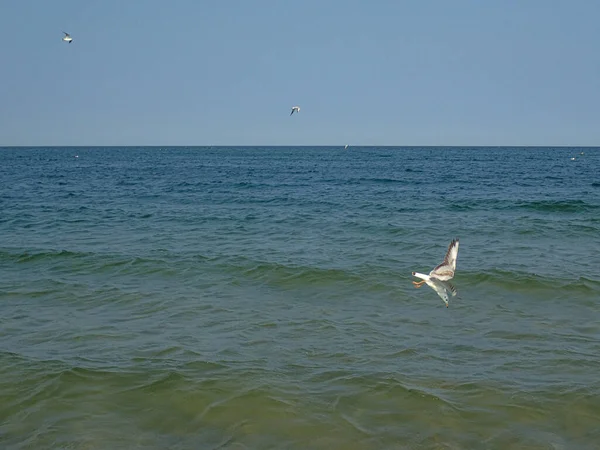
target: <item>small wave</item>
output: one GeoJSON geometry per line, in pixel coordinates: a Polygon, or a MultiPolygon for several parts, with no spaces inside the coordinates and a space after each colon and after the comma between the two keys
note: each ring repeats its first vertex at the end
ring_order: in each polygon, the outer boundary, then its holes
{"type": "Polygon", "coordinates": [[[452,211],[469,211],[474,209],[474,206],[466,203],[461,204],[455,203],[451,203],[453,204],[449,204],[448,209],[452,211]]]}
{"type": "Polygon", "coordinates": [[[494,338],[510,340],[524,341],[541,340],[546,337],[539,333],[516,332],[512,331],[500,330],[493,330],[488,332],[484,333],[484,336],[488,338],[494,338]]]}
{"type": "MultiPolygon", "coordinates": [[[[372,183],[376,184],[395,183],[399,183],[404,184],[408,183],[407,181],[402,179],[388,178],[360,178],[357,180],[361,183],[372,183]]],[[[413,183],[414,185],[414,182],[410,182],[413,183]]]]}
{"type": "Polygon", "coordinates": [[[580,200],[566,201],[535,201],[481,200],[470,200],[466,201],[448,203],[447,208],[452,211],[468,211],[478,209],[510,210],[514,209],[546,213],[564,213],[594,211],[600,209],[600,205],[592,204],[580,200]]]}
{"type": "Polygon", "coordinates": [[[71,250],[49,250],[17,252],[0,250],[0,262],[5,261],[12,263],[37,266],[41,264],[45,267],[52,270],[65,271],[72,273],[114,273],[124,275],[136,275],[159,274],[166,276],[173,276],[188,269],[195,264],[209,261],[210,258],[200,255],[195,255],[185,259],[175,258],[168,254],[162,254],[154,256],[135,256],[119,254],[70,251],[71,250]]]}
{"type": "Polygon", "coordinates": [[[90,255],[90,253],[80,252],[76,252],[65,250],[55,251],[57,250],[49,250],[51,251],[28,252],[23,252],[16,254],[8,252],[0,252],[0,258],[12,260],[18,263],[27,263],[40,261],[44,261],[50,259],[60,260],[61,259],[73,259],[85,257],[90,255]]]}
{"type": "Polygon", "coordinates": [[[273,262],[259,261],[243,258],[236,258],[235,260],[223,261],[218,264],[220,269],[231,274],[235,278],[240,277],[282,288],[290,288],[298,286],[322,286],[333,285],[342,283],[345,287],[358,287],[370,291],[378,291],[390,289],[386,285],[376,281],[376,277],[372,277],[347,270],[336,268],[314,267],[309,266],[289,265],[273,262]]]}
{"type": "Polygon", "coordinates": [[[287,266],[275,263],[260,263],[252,267],[242,271],[244,275],[258,280],[272,282],[278,284],[311,284],[313,285],[333,283],[341,281],[359,281],[360,278],[352,275],[340,269],[324,269],[309,267],[297,267],[287,266]]]}
{"type": "Polygon", "coordinates": [[[494,268],[493,270],[476,273],[464,274],[465,277],[477,284],[492,284],[511,289],[527,287],[528,290],[547,290],[566,289],[570,291],[574,291],[590,293],[600,291],[600,282],[583,277],[575,279],[556,278],[544,277],[536,274],[524,272],[499,270],[494,268]]]}
{"type": "Polygon", "coordinates": [[[538,201],[518,202],[515,204],[515,208],[544,212],[580,212],[588,210],[594,210],[600,208],[598,205],[592,205],[581,200],[574,200],[572,201],[538,201]]]}

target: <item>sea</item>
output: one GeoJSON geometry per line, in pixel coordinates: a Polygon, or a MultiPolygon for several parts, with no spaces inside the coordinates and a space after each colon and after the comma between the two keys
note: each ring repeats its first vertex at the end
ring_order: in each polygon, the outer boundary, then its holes
{"type": "Polygon", "coordinates": [[[341,145],[326,147],[45,147],[0,149],[0,449],[598,449],[600,444],[600,148],[498,147],[358,147],[341,145]],[[412,271],[427,273],[442,261],[453,238],[461,239],[453,284],[458,291],[447,307],[430,287],[413,287],[412,271]]]}

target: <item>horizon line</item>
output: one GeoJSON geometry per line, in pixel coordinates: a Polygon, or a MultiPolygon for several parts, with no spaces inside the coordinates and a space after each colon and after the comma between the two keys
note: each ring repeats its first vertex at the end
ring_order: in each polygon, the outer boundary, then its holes
{"type": "MultiPolygon", "coordinates": [[[[0,149],[17,148],[80,148],[84,147],[89,148],[179,148],[183,147],[200,148],[251,148],[256,147],[279,148],[320,148],[345,147],[346,144],[340,144],[330,145],[326,144],[282,145],[270,145],[266,144],[252,145],[246,144],[242,145],[222,144],[215,145],[205,144],[175,144],[155,145],[132,144],[124,145],[115,144],[111,145],[0,145],[0,149]]],[[[357,144],[347,144],[348,148],[353,147],[371,148],[375,147],[394,148],[600,148],[600,145],[541,145],[537,144],[533,145],[462,145],[405,145],[357,144]]]]}

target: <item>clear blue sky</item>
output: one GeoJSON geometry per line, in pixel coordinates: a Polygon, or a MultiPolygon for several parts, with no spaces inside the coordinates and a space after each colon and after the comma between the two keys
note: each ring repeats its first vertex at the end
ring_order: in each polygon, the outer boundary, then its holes
{"type": "Polygon", "coordinates": [[[169,0],[61,0],[0,0],[0,145],[388,145],[600,145],[600,1],[506,0],[169,0]],[[62,30],[71,33],[74,43],[62,43],[62,30]],[[301,105],[301,113],[288,116],[292,105],[301,105]]]}

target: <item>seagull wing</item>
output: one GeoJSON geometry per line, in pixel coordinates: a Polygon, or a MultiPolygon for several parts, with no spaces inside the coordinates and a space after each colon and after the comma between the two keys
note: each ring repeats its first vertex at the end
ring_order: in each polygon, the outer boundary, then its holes
{"type": "Polygon", "coordinates": [[[427,285],[432,288],[443,301],[448,308],[449,292],[452,296],[456,296],[456,290],[452,285],[448,286],[448,284],[434,279],[430,279],[426,281],[427,285]]]}
{"type": "Polygon", "coordinates": [[[453,297],[457,296],[457,290],[455,286],[449,282],[440,281],[440,283],[441,283],[446,286],[447,289],[453,297]]]}
{"type": "Polygon", "coordinates": [[[70,35],[67,33],[63,31],[63,32],[65,35],[65,37],[69,37],[70,35]]]}
{"type": "Polygon", "coordinates": [[[437,266],[430,272],[430,276],[437,278],[438,280],[445,281],[449,280],[453,278],[456,267],[456,263],[459,246],[459,239],[454,239],[450,244],[446,255],[444,260],[441,264],[437,266]]]}

